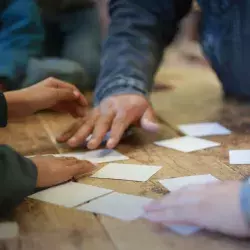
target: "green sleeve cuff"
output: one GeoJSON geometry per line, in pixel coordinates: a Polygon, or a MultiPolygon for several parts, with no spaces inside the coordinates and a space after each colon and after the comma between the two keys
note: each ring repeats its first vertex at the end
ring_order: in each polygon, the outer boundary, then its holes
{"type": "Polygon", "coordinates": [[[31,160],[24,157],[19,154],[9,147],[4,145],[0,145],[0,207],[0,215],[7,213],[14,208],[20,203],[28,196],[34,192],[36,187],[37,177],[37,168],[31,160]]]}

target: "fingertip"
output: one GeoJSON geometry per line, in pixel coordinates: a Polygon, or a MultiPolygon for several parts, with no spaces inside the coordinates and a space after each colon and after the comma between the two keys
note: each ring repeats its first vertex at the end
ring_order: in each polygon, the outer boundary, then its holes
{"type": "Polygon", "coordinates": [[[77,140],[74,136],[73,138],[69,139],[67,143],[70,147],[76,147],[77,145],[77,140]]]}
{"type": "Polygon", "coordinates": [[[108,149],[113,149],[116,145],[117,143],[115,139],[111,138],[110,138],[107,143],[106,145],[108,149]]]}
{"type": "Polygon", "coordinates": [[[151,121],[151,120],[144,118],[141,123],[143,129],[144,129],[151,132],[155,132],[159,131],[160,127],[158,123],[154,122],[151,121]]]}
{"type": "Polygon", "coordinates": [[[73,92],[74,96],[78,98],[80,95],[79,91],[75,90],[73,92]]]}
{"type": "Polygon", "coordinates": [[[88,142],[87,147],[87,148],[92,150],[97,148],[98,147],[97,143],[98,143],[96,139],[92,139],[88,142]]]}

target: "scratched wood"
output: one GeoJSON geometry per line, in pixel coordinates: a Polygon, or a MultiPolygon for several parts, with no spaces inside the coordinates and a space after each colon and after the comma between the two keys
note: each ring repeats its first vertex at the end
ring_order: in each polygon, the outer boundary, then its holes
{"type": "Polygon", "coordinates": [[[21,119],[10,122],[7,128],[0,128],[0,143],[9,145],[24,155],[31,155],[40,153],[41,154],[51,153],[55,153],[56,149],[54,145],[49,138],[47,133],[44,127],[36,116],[32,116],[24,119],[21,119]]]}
{"type": "MultiPolygon", "coordinates": [[[[78,181],[102,187],[111,188],[116,191],[126,193],[156,198],[160,197],[168,192],[158,183],[158,179],[198,174],[210,173],[222,180],[231,179],[240,179],[248,174],[248,166],[233,167],[228,164],[227,148],[232,147],[248,147],[248,106],[232,103],[224,104],[221,97],[221,91],[215,75],[208,69],[204,67],[185,67],[184,63],[177,69],[178,59],[171,69],[160,70],[157,79],[173,86],[172,91],[155,92],[152,96],[152,102],[159,116],[164,124],[162,131],[155,135],[136,130],[132,136],[123,141],[117,150],[129,156],[130,160],[124,162],[159,165],[164,167],[146,183],[140,183],[127,181],[101,180],[90,178],[83,178],[78,181]],[[216,120],[233,130],[234,134],[224,137],[210,137],[222,143],[221,147],[210,149],[188,154],[183,153],[153,145],[154,140],[166,139],[181,135],[175,125],[185,122],[206,121],[208,120],[216,120]]],[[[18,222],[22,236],[18,240],[17,249],[44,249],[115,249],[119,250],[132,249],[165,249],[182,250],[184,246],[188,249],[203,249],[207,250],[214,249],[238,250],[249,249],[249,241],[238,240],[220,235],[203,232],[187,237],[181,237],[164,228],[160,228],[143,220],[127,223],[111,218],[77,211],[35,201],[28,200],[17,208],[12,218],[18,222]],[[59,241],[61,246],[54,247],[59,241]]],[[[1,142],[10,144],[19,151],[25,154],[61,153],[71,151],[66,145],[56,144],[55,137],[74,121],[70,116],[53,113],[41,113],[24,120],[12,123],[9,128],[1,131],[1,142]]],[[[169,62],[165,60],[162,65],[167,66],[169,62]]],[[[84,151],[87,149],[80,148],[76,150],[84,151]]],[[[16,244],[12,242],[8,244],[16,244]]],[[[12,245],[11,249],[15,249],[12,245]]]]}

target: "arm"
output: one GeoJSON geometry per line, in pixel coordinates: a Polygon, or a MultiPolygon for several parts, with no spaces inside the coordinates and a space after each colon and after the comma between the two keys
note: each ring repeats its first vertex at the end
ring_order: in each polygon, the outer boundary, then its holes
{"type": "Polygon", "coordinates": [[[0,145],[0,215],[6,214],[23,200],[27,196],[31,194],[35,191],[37,178],[37,171],[36,167],[32,162],[32,161],[28,159],[23,157],[17,153],[8,146],[0,145]]]}
{"type": "Polygon", "coordinates": [[[154,75],[163,55],[164,47],[170,43],[176,33],[178,24],[181,19],[188,11],[191,6],[191,0],[186,1],[178,0],[173,1],[167,0],[139,0],[135,1],[131,0],[109,0],[111,22],[108,37],[104,45],[104,49],[102,61],[102,68],[95,94],[95,103],[97,104],[106,97],[115,94],[139,94],[147,96],[152,87],[153,79],[154,75]]]}
{"type": "Polygon", "coordinates": [[[0,52],[2,60],[0,60],[0,78],[4,83],[6,88],[10,90],[15,88],[14,83],[24,76],[29,58],[38,55],[41,51],[43,39],[43,30],[39,11],[34,0],[6,0],[6,6],[1,14],[0,48],[0,52]]]}

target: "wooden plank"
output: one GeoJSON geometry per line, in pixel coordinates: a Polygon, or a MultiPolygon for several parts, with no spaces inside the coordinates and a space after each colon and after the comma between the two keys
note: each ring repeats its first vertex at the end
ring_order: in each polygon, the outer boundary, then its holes
{"type": "Polygon", "coordinates": [[[143,249],[148,250],[155,249],[160,250],[166,249],[170,250],[197,249],[212,250],[212,249],[235,250],[244,250],[249,249],[249,241],[242,241],[234,239],[220,235],[206,232],[201,232],[197,234],[187,237],[180,236],[170,231],[169,229],[158,226],[142,220],[139,220],[128,223],[124,222],[114,219],[102,216],[100,216],[100,220],[104,225],[113,241],[115,246],[120,250],[125,250],[129,249],[132,250],[143,249]]]}
{"type": "Polygon", "coordinates": [[[41,154],[52,153],[57,153],[56,149],[54,145],[50,140],[47,133],[42,125],[36,115],[35,115],[22,119],[21,119],[10,122],[7,127],[0,130],[0,143],[8,145],[12,147],[24,155],[31,155],[39,153],[41,154]]]}
{"type": "MultiPolygon", "coordinates": [[[[62,207],[33,200],[26,200],[15,212],[14,218],[20,226],[21,239],[24,245],[32,245],[37,244],[39,247],[35,249],[62,249],[53,247],[72,246],[69,248],[61,248],[64,249],[115,249],[112,242],[99,222],[93,214],[80,212],[74,209],[69,209],[62,207]]],[[[35,248],[27,248],[31,250],[35,248]]]]}

